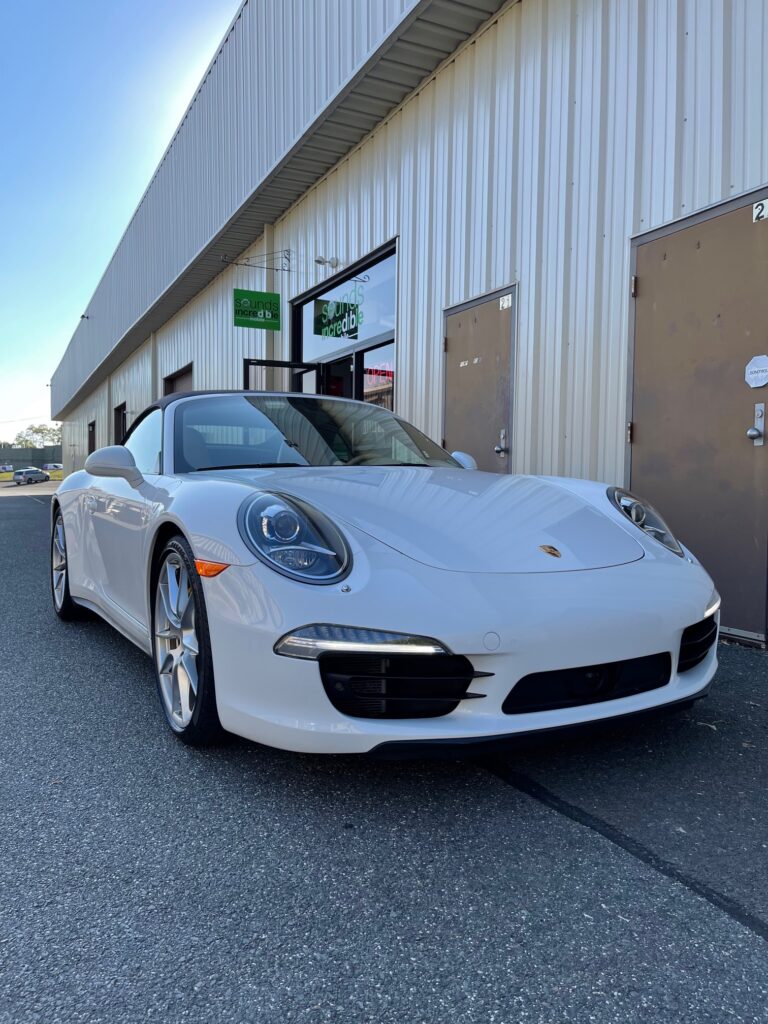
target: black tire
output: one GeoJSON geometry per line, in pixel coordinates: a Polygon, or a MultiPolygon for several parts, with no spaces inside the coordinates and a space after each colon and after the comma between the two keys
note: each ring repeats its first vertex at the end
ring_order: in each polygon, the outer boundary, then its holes
{"type": "Polygon", "coordinates": [[[194,563],[194,557],[188,542],[181,536],[175,536],[165,545],[156,563],[156,570],[153,574],[151,599],[152,619],[152,649],[158,695],[167,723],[176,736],[185,743],[192,746],[203,746],[222,741],[226,734],[221,725],[216,706],[215,686],[208,621],[202,584],[194,563]],[[188,582],[188,594],[194,605],[194,630],[197,636],[198,653],[194,659],[197,676],[197,688],[191,718],[187,724],[181,725],[174,717],[167,704],[159,665],[157,628],[156,624],[158,592],[163,575],[167,571],[168,559],[180,561],[186,571],[188,582]]]}
{"type": "Polygon", "coordinates": [[[72,599],[70,594],[68,564],[65,560],[65,573],[61,592],[60,605],[58,602],[54,582],[54,570],[53,572],[55,553],[54,549],[57,528],[60,523],[64,549],[66,557],[66,541],[62,513],[57,507],[54,513],[50,544],[51,571],[49,575],[53,608],[56,615],[63,621],[74,621],[83,617],[83,610],[72,599]]]}

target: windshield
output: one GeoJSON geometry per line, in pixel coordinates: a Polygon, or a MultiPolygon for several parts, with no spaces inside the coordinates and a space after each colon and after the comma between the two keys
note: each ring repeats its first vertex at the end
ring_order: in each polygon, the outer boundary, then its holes
{"type": "Polygon", "coordinates": [[[326,398],[280,395],[219,395],[181,402],[175,411],[174,462],[177,472],[232,468],[298,466],[404,465],[413,466],[457,466],[456,462],[425,435],[381,407],[326,398]]]}

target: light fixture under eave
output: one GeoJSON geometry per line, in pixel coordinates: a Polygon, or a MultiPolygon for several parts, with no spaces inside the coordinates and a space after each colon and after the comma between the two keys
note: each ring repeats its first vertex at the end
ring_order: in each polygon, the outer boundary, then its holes
{"type": "Polygon", "coordinates": [[[328,258],[321,256],[319,256],[314,259],[315,263],[322,266],[327,266],[332,269],[337,269],[341,264],[339,259],[335,257],[328,258]]]}

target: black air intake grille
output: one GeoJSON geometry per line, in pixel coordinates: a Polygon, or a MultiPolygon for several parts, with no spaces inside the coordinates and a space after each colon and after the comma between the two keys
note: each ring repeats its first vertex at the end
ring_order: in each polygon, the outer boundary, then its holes
{"type": "Polygon", "coordinates": [[[519,714],[575,707],[637,694],[664,686],[669,682],[671,674],[671,656],[667,653],[610,663],[531,674],[521,679],[507,696],[501,710],[507,714],[519,714]]]}
{"type": "Polygon", "coordinates": [[[356,717],[397,719],[438,717],[454,711],[461,700],[479,697],[483,694],[467,694],[467,689],[473,678],[487,673],[476,673],[468,659],[462,656],[444,654],[428,655],[395,654],[391,655],[347,654],[324,653],[319,659],[321,677],[327,696],[336,709],[345,714],[356,717]]]}
{"type": "Polygon", "coordinates": [[[682,673],[695,667],[702,662],[717,639],[717,624],[714,614],[697,623],[686,628],[682,635],[678,664],[678,672],[682,673]]]}

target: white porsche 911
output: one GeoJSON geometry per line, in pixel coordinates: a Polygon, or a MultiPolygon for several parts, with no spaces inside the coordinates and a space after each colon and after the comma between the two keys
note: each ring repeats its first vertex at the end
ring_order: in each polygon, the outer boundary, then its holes
{"type": "Polygon", "coordinates": [[[395,753],[446,744],[488,746],[522,733],[558,728],[692,701],[706,693],[716,669],[719,599],[709,575],[677,540],[653,508],[624,490],[582,480],[498,475],[473,470],[470,456],[449,454],[394,414],[373,405],[330,397],[249,392],[175,394],[152,404],[134,423],[123,445],[100,449],[62,483],[52,502],[51,580],[54,607],[61,619],[75,618],[82,607],[95,611],[153,658],[161,703],[171,730],[188,743],[210,742],[223,729],[265,744],[297,751],[395,753]]]}

